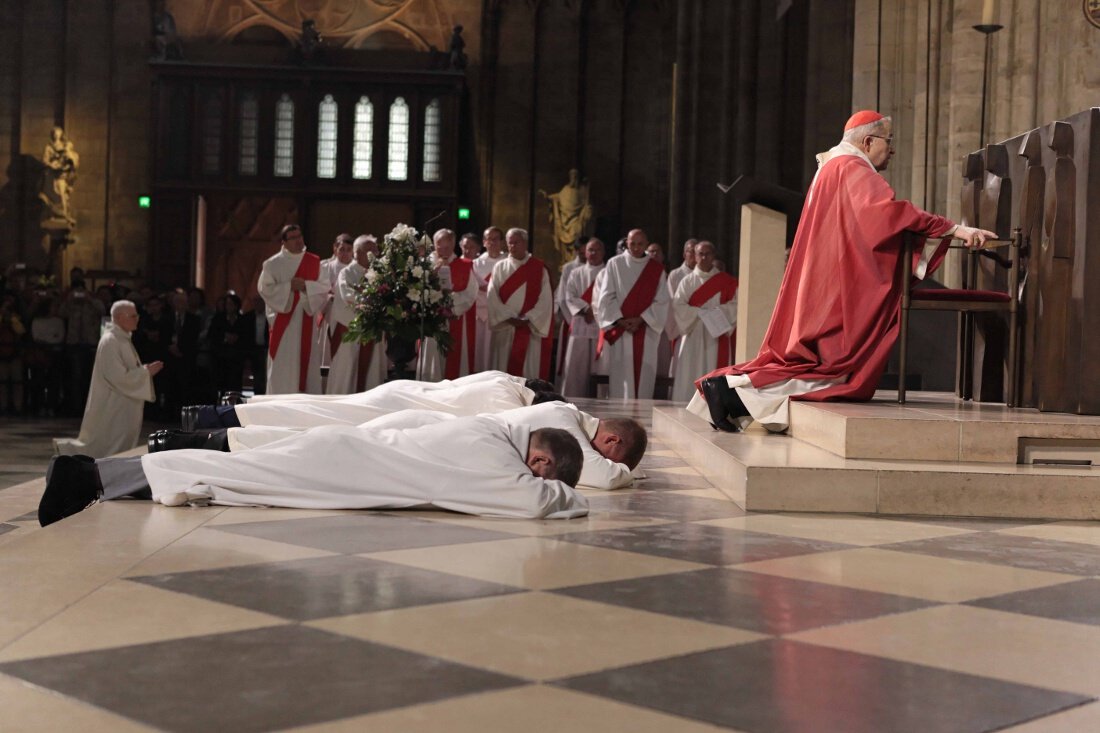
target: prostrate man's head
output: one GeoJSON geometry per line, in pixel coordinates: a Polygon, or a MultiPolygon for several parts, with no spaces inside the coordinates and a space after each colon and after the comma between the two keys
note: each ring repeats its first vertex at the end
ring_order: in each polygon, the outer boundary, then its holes
{"type": "Polygon", "coordinates": [[[300,226],[296,224],[287,224],[282,229],[280,233],[280,241],[283,247],[293,254],[298,254],[302,252],[306,249],[306,244],[300,226]]]}
{"type": "Polygon", "coordinates": [[[714,269],[716,258],[716,251],[713,243],[704,240],[696,244],[695,250],[696,268],[703,272],[709,272],[714,269]]]}
{"type": "Polygon", "coordinates": [[[683,264],[689,269],[693,269],[696,265],[696,248],[698,240],[694,238],[687,239],[683,246],[683,264]]]}
{"type": "Polygon", "coordinates": [[[645,232],[640,229],[632,229],[627,236],[627,251],[629,256],[638,259],[646,257],[646,249],[649,245],[649,241],[645,232]]]}
{"type": "Polygon", "coordinates": [[[870,110],[863,110],[851,116],[845,126],[843,140],[857,147],[866,155],[877,171],[886,170],[890,159],[894,154],[891,118],[870,110]]]}
{"type": "Polygon", "coordinates": [[[341,233],[335,239],[333,245],[333,255],[341,264],[346,265],[352,261],[353,255],[353,239],[351,235],[346,233],[341,233]]]}
{"type": "Polygon", "coordinates": [[[591,441],[592,447],[604,457],[611,461],[624,464],[632,470],[639,464],[645,453],[648,443],[648,436],[644,427],[635,420],[627,418],[609,418],[600,420],[596,435],[591,441]]]}
{"type": "Polygon", "coordinates": [[[436,258],[449,262],[455,255],[455,233],[452,229],[441,228],[434,233],[433,238],[434,251],[436,258]]]}
{"type": "Polygon", "coordinates": [[[599,238],[591,238],[584,248],[584,252],[587,264],[591,266],[598,266],[604,263],[605,251],[605,245],[599,238]]]}
{"type": "Polygon", "coordinates": [[[583,461],[583,455],[579,443],[568,431],[557,428],[540,428],[531,432],[527,454],[526,463],[535,475],[548,480],[559,480],[574,488],[580,477],[583,461]]]}
{"type": "Polygon", "coordinates": [[[483,238],[483,242],[490,257],[496,259],[500,257],[504,249],[504,232],[500,227],[494,226],[490,226],[484,231],[483,238]]]}
{"type": "Polygon", "coordinates": [[[369,235],[361,235],[355,239],[353,246],[353,255],[356,262],[364,268],[369,267],[370,262],[378,253],[378,245],[376,239],[369,235]]]}
{"type": "Polygon", "coordinates": [[[132,333],[137,329],[139,320],[138,312],[134,303],[128,300],[118,300],[111,307],[110,313],[113,324],[126,331],[132,333]]]}
{"type": "Polygon", "coordinates": [[[528,254],[528,231],[518,228],[512,228],[507,231],[506,240],[509,256],[517,260],[525,260],[528,254]]]}
{"type": "Polygon", "coordinates": [[[459,245],[462,252],[462,256],[466,259],[472,260],[477,258],[481,251],[481,244],[475,233],[470,232],[463,235],[460,241],[459,245]]]}

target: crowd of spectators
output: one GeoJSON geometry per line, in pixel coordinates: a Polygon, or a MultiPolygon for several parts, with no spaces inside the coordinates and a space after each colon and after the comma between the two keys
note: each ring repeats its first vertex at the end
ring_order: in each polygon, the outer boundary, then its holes
{"type": "Polygon", "coordinates": [[[262,301],[258,297],[246,304],[232,291],[208,306],[203,290],[195,287],[158,290],[148,287],[132,289],[113,281],[91,289],[82,268],[71,269],[68,288],[58,288],[51,280],[18,265],[9,267],[0,276],[0,415],[82,416],[102,326],[108,321],[111,304],[120,299],[132,300],[138,308],[141,322],[132,339],[142,362],[163,361],[166,367],[155,379],[157,401],[148,406],[148,417],[172,419],[183,405],[211,403],[220,391],[254,387],[258,393],[264,392],[267,328],[262,301]]]}

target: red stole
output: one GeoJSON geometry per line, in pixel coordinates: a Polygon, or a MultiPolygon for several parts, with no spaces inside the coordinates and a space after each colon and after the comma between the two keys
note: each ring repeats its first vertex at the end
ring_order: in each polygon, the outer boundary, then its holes
{"type": "MultiPolygon", "coordinates": [[[[356,383],[356,391],[362,393],[365,389],[366,377],[373,351],[374,341],[369,341],[358,345],[359,350],[356,383]]],[[[330,337],[330,358],[334,358],[342,343],[344,334],[348,331],[346,326],[338,323],[330,337]]]]}
{"type": "MultiPolygon", "coordinates": [[[[720,293],[720,304],[726,304],[735,296],[738,285],[738,279],[724,272],[717,272],[695,290],[688,300],[689,305],[697,308],[701,307],[715,295],[720,293]]],[[[733,351],[733,343],[737,329],[733,329],[727,334],[717,337],[718,350],[717,352],[716,369],[729,365],[733,351]]]]}
{"type": "MultiPolygon", "coordinates": [[[[660,263],[650,258],[631,290],[624,299],[621,306],[622,318],[637,318],[653,303],[664,269],[660,263]]],[[[636,398],[645,347],[645,341],[647,326],[643,325],[633,333],[633,365],[635,392],[636,398]]],[[[602,352],[605,343],[613,344],[626,332],[622,327],[614,326],[600,331],[597,346],[597,359],[602,352]]]]}
{"type": "MultiPolygon", "coordinates": [[[[542,261],[531,255],[528,260],[509,276],[501,286],[499,294],[502,302],[507,302],[519,287],[526,285],[524,300],[519,315],[525,315],[536,303],[541,293],[542,277],[545,267],[542,261]]],[[[516,326],[507,366],[507,373],[517,376],[522,376],[524,363],[531,336],[530,325],[516,326]]],[[[544,338],[542,361],[540,365],[540,375],[548,366],[548,358],[544,338]]]]}
{"type": "MultiPolygon", "coordinates": [[[[451,348],[447,355],[444,373],[444,378],[451,380],[460,377],[460,371],[463,337],[463,330],[465,330],[465,341],[467,349],[467,374],[475,373],[474,364],[476,329],[476,306],[472,305],[463,315],[451,319],[449,325],[451,340],[451,348]]],[[[466,289],[473,271],[471,260],[456,258],[449,264],[451,275],[453,292],[460,292],[466,289]]]]}
{"type": "MultiPolygon", "coordinates": [[[[303,312],[301,322],[301,334],[299,380],[299,392],[306,392],[309,365],[310,361],[313,323],[311,318],[303,312]]],[[[301,296],[300,292],[294,290],[292,305],[288,313],[277,313],[270,333],[269,346],[269,355],[274,360],[283,336],[289,325],[301,296]]],[[[293,277],[317,281],[320,273],[320,258],[314,254],[305,252],[293,277]]]]}

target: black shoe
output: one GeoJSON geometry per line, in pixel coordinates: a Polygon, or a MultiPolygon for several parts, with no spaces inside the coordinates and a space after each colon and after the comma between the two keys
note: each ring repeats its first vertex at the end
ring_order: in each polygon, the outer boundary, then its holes
{"type": "Polygon", "coordinates": [[[555,388],[553,384],[545,380],[539,379],[527,379],[524,386],[535,392],[555,392],[555,388]]]}
{"type": "Polygon", "coordinates": [[[700,385],[703,397],[707,404],[712,427],[717,430],[734,433],[741,432],[740,428],[737,423],[730,421],[733,416],[727,408],[729,400],[727,393],[732,393],[739,404],[740,400],[736,395],[735,390],[730,389],[725,377],[712,377],[702,381],[700,385]]]}
{"type": "Polygon", "coordinates": [[[181,430],[185,432],[190,432],[194,431],[198,418],[203,406],[197,405],[193,406],[185,406],[181,408],[180,412],[181,430]]]}
{"type": "Polygon", "coordinates": [[[222,445],[225,441],[225,430],[203,430],[191,432],[172,430],[161,430],[150,434],[148,441],[148,452],[152,453],[171,450],[192,449],[226,450],[222,445]]]}
{"type": "Polygon", "coordinates": [[[39,524],[44,527],[81,511],[97,500],[102,493],[99,482],[94,459],[83,455],[63,455],[51,459],[46,476],[46,486],[38,508],[39,524]]]}

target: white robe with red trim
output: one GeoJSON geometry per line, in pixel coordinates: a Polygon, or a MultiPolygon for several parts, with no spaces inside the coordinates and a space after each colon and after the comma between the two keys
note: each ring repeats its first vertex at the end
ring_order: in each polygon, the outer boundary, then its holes
{"type": "Polygon", "coordinates": [[[581,297],[595,283],[597,275],[604,270],[605,264],[595,266],[584,264],[574,269],[571,273],[563,300],[572,326],[570,338],[567,343],[560,385],[561,393],[568,397],[588,397],[591,374],[607,374],[606,359],[596,359],[596,349],[598,329],[595,319],[595,309],[581,297]],[[594,319],[590,325],[585,319],[584,312],[589,312],[594,319]]]}
{"type": "Polygon", "coordinates": [[[697,268],[690,275],[682,279],[672,301],[673,315],[680,337],[672,399],[686,404],[695,393],[694,381],[724,364],[717,364],[718,341],[701,321],[700,315],[703,310],[715,308],[719,309],[731,325],[731,329],[736,329],[737,305],[736,296],[721,304],[721,293],[716,293],[700,307],[691,306],[689,301],[695,291],[719,272],[716,267],[705,273],[697,268]]]}
{"type": "MultiPolygon", "coordinates": [[[[442,380],[445,374],[447,358],[441,353],[435,340],[431,338],[425,338],[421,346],[419,376],[419,380],[432,382],[442,380]]],[[[452,291],[452,309],[456,318],[462,318],[470,308],[475,307],[478,293],[476,274],[472,269],[466,285],[462,291],[452,291]]],[[[458,349],[460,353],[459,372],[458,376],[465,376],[470,372],[468,365],[468,356],[471,346],[465,337],[465,326],[463,326],[460,339],[452,345],[452,349],[458,349]]],[[[436,260],[434,251],[430,258],[434,268],[436,260]]]]}
{"type": "Polygon", "coordinates": [[[477,278],[478,284],[478,291],[476,301],[476,315],[477,319],[476,336],[475,371],[484,371],[490,369],[490,348],[491,334],[488,323],[488,310],[487,299],[488,285],[495,265],[509,257],[505,252],[495,258],[490,257],[488,252],[483,252],[474,260],[473,271],[477,278]]]}
{"type": "MultiPolygon", "coordinates": [[[[523,261],[508,257],[495,266],[490,281],[487,297],[489,325],[491,331],[490,348],[490,369],[507,372],[515,329],[507,319],[518,317],[525,300],[527,285],[523,284],[513,292],[507,302],[502,301],[499,293],[502,286],[516,270],[531,258],[530,253],[523,261]]],[[[523,364],[522,375],[527,378],[538,378],[540,374],[543,344],[541,340],[550,333],[552,319],[553,301],[549,276],[545,269],[541,272],[542,284],[536,303],[524,316],[530,326],[531,336],[523,364]]]]}
{"type": "MultiPolygon", "coordinates": [[[[307,281],[307,290],[301,293],[295,306],[291,285],[305,252],[293,254],[282,247],[279,252],[264,261],[258,283],[258,292],[264,300],[269,328],[273,329],[276,317],[281,313],[293,312],[274,359],[268,355],[267,392],[271,394],[300,392],[300,364],[302,319],[315,317],[329,297],[329,284],[321,280],[307,281]]],[[[305,392],[312,394],[321,394],[320,351],[316,345],[316,329],[310,333],[310,355],[305,392]]]]}
{"type": "MultiPolygon", "coordinates": [[[[653,300],[640,316],[644,319],[645,345],[637,391],[635,390],[633,334],[626,333],[613,344],[605,344],[602,357],[607,360],[609,379],[609,397],[620,399],[632,398],[651,399],[654,393],[658,342],[666,321],[669,305],[669,296],[666,283],[666,275],[662,272],[653,300]]],[[[622,304],[650,260],[646,255],[636,259],[627,252],[609,260],[603,274],[598,280],[594,300],[600,329],[610,329],[622,316],[622,304]]]]}
{"type": "MultiPolygon", "coordinates": [[[[359,343],[341,342],[332,358],[326,388],[326,395],[345,395],[357,392],[360,351],[359,343]]],[[[348,327],[355,315],[354,307],[357,295],[355,286],[361,282],[366,272],[365,268],[354,261],[341,271],[337,279],[336,292],[330,316],[331,325],[330,338],[339,325],[348,327]]],[[[385,340],[372,346],[363,389],[370,389],[379,385],[385,380],[387,369],[387,359],[385,355],[385,340]]]]}

